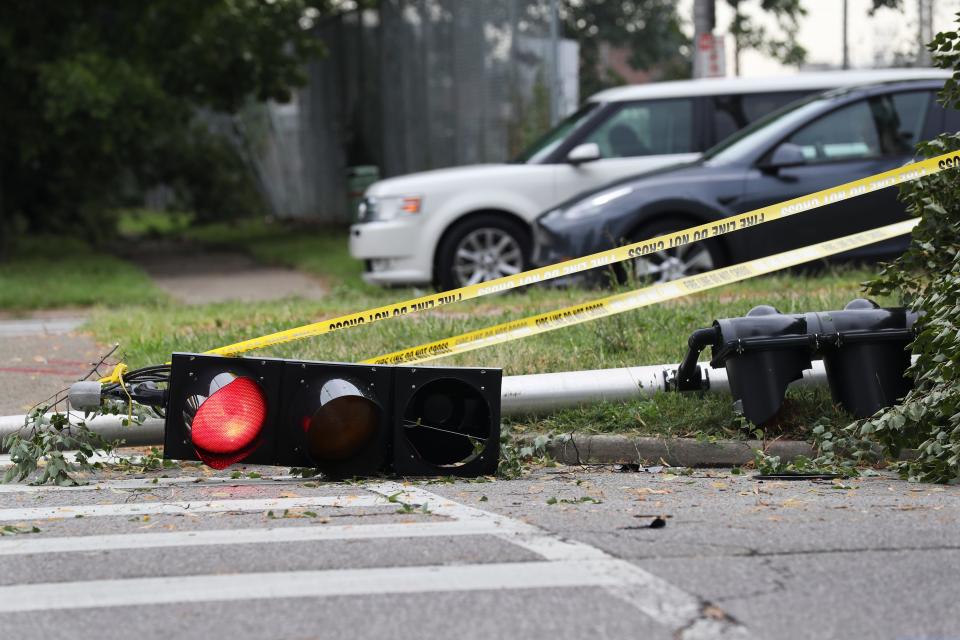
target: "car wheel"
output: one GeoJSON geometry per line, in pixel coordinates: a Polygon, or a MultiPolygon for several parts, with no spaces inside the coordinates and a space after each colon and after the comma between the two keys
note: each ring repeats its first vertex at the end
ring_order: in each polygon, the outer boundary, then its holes
{"type": "Polygon", "coordinates": [[[529,267],[530,245],[529,232],[519,223],[494,215],[484,214],[471,217],[454,228],[443,240],[438,250],[438,258],[436,266],[436,279],[440,290],[448,290],[522,272],[529,267]]]}
{"type": "MultiPolygon", "coordinates": [[[[726,260],[723,248],[716,239],[707,239],[645,255],[626,263],[630,272],[630,277],[643,284],[665,282],[715,269],[725,265],[726,260]]],[[[692,226],[692,222],[679,218],[669,218],[653,222],[644,226],[631,235],[630,242],[637,242],[650,239],[692,226]]]]}

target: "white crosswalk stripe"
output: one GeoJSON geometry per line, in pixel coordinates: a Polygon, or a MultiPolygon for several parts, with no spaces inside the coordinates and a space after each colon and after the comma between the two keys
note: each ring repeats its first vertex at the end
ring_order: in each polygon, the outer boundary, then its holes
{"type": "Polygon", "coordinates": [[[313,507],[354,507],[359,508],[391,505],[389,499],[377,496],[323,496],[288,498],[223,500],[209,501],[200,500],[169,502],[134,502],[118,504],[98,504],[0,509],[0,522],[23,521],[33,521],[58,518],[160,515],[179,515],[199,513],[264,511],[273,510],[306,509],[313,507]]]}
{"type": "MultiPolygon", "coordinates": [[[[359,495],[227,500],[155,501],[0,509],[0,521],[34,521],[59,518],[227,512],[246,512],[290,509],[351,507],[362,509],[408,503],[432,520],[350,525],[268,526],[260,528],[133,533],[75,536],[20,536],[0,541],[0,558],[51,553],[110,552],[119,550],[316,541],[477,536],[492,536],[531,551],[543,560],[504,563],[466,564],[153,577],[19,584],[0,587],[0,613],[65,610],[99,607],[153,606],[158,604],[386,594],[582,587],[601,588],[683,638],[750,638],[746,629],[733,621],[704,616],[704,602],[631,563],[616,558],[595,547],[565,539],[540,528],[503,515],[468,506],[413,485],[381,481],[351,488],[359,495]]],[[[100,483],[101,489],[142,488],[141,480],[100,483]]],[[[165,486],[184,486],[193,479],[165,478],[165,486]]],[[[264,479],[250,484],[269,487],[274,481],[264,479]]]]}
{"type": "Polygon", "coordinates": [[[73,486],[11,484],[0,484],[0,494],[35,493],[51,493],[85,491],[153,489],[163,487],[184,485],[203,486],[227,484],[240,486],[245,485],[262,486],[265,482],[274,483],[295,483],[304,482],[302,478],[286,475],[280,475],[254,479],[246,478],[232,478],[224,476],[199,477],[191,476],[160,478],[140,478],[95,482],[73,486]]]}
{"type": "Polygon", "coordinates": [[[641,584],[628,563],[616,560],[595,560],[591,561],[535,562],[449,566],[428,566],[347,570],[335,570],[150,578],[22,585],[0,588],[0,613],[83,608],[165,604],[172,603],[400,593],[415,593],[504,589],[514,589],[641,584]]]}
{"type": "Polygon", "coordinates": [[[454,521],[450,522],[419,522],[354,525],[319,525],[315,526],[188,531],[176,532],[82,536],[35,537],[23,536],[0,540],[0,556],[91,551],[105,551],[196,546],[214,546],[333,540],[351,540],[514,534],[524,531],[523,527],[454,521]]]}

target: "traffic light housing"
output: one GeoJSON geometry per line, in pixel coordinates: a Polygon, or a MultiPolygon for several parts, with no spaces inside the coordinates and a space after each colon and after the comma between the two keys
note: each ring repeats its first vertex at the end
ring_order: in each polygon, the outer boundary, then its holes
{"type": "Polygon", "coordinates": [[[393,372],[390,367],[312,362],[286,362],[283,370],[282,393],[283,417],[277,427],[277,464],[316,468],[330,478],[374,475],[386,470],[390,451],[390,400],[393,372]]]}
{"type": "Polygon", "coordinates": [[[872,301],[857,298],[838,311],[785,314],[768,305],[755,307],[743,317],[715,320],[711,328],[696,331],[690,338],[688,354],[675,375],[678,390],[695,390],[702,387],[696,362],[698,354],[709,345],[712,349],[711,368],[726,368],[731,393],[742,414],[754,424],[764,424],[780,410],[789,383],[800,379],[815,359],[823,359],[833,399],[856,417],[868,417],[883,407],[892,405],[910,389],[912,383],[904,376],[911,359],[907,347],[913,339],[917,314],[902,308],[881,308],[872,301]]]}
{"type": "Polygon", "coordinates": [[[501,370],[493,369],[422,367],[417,368],[256,358],[237,358],[179,353],[172,356],[166,410],[164,458],[200,461],[219,469],[238,462],[319,469],[326,477],[339,478],[394,472],[405,475],[451,475],[474,476],[496,472],[499,454],[501,370]]]}
{"type": "Polygon", "coordinates": [[[172,359],[164,433],[164,458],[199,461],[219,470],[241,460],[251,464],[274,464],[277,430],[268,427],[277,422],[280,407],[279,396],[283,362],[275,359],[253,359],[225,358],[192,354],[174,354],[172,359]]]}
{"type": "Polygon", "coordinates": [[[401,475],[434,475],[477,476],[495,473],[499,458],[499,441],[501,374],[499,370],[483,369],[399,368],[395,371],[396,386],[394,425],[394,470],[401,475]],[[451,370],[457,373],[456,378],[450,375],[451,370]]]}

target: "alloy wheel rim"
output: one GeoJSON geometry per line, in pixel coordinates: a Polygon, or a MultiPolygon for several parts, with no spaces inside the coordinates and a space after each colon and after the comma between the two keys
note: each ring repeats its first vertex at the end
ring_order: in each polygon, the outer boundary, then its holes
{"type": "Polygon", "coordinates": [[[460,286],[466,286],[521,272],[523,268],[523,255],[518,241],[511,235],[501,229],[490,227],[484,227],[472,231],[465,236],[456,247],[453,268],[455,276],[460,286]]]}
{"type": "Polygon", "coordinates": [[[653,253],[633,261],[633,269],[635,277],[639,280],[645,282],[666,282],[712,270],[717,266],[708,248],[702,244],[688,244],[678,247],[653,253]]]}

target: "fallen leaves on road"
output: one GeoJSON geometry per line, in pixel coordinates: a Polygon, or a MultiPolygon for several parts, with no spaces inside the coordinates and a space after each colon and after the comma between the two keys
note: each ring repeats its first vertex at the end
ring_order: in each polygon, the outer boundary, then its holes
{"type": "Polygon", "coordinates": [[[632,490],[642,498],[639,499],[645,499],[645,495],[656,495],[671,494],[673,490],[665,489],[654,489],[647,487],[639,487],[632,490]]]}

